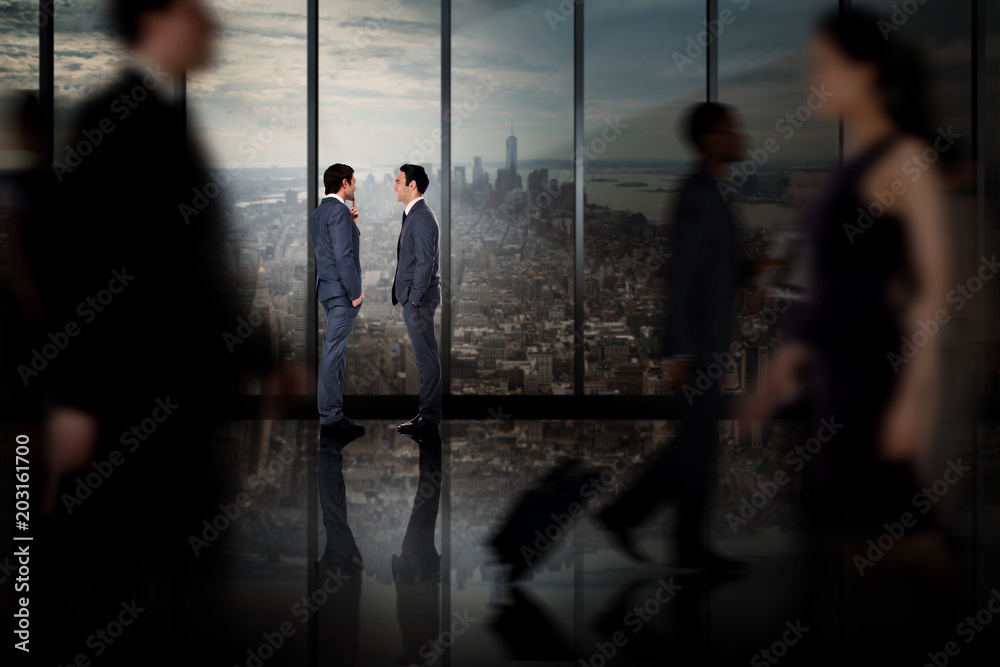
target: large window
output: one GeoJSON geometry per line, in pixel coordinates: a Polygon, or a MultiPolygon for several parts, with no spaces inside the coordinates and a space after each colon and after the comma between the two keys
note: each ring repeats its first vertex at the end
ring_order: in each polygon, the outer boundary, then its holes
{"type": "MultiPolygon", "coordinates": [[[[356,170],[365,302],[349,343],[346,393],[358,396],[413,395],[418,391],[417,371],[400,311],[389,303],[401,209],[391,185],[402,162],[422,163],[432,178],[426,197],[441,222],[444,307],[437,312],[447,395],[658,395],[668,391],[663,334],[670,295],[666,280],[673,208],[680,179],[691,169],[693,155],[678,137],[678,122],[687,106],[711,98],[736,107],[750,142],[746,161],[734,165],[729,203],[741,225],[741,247],[751,259],[769,256],[804,259],[780,275],[776,271],[741,292],[737,304],[742,350],[723,383],[729,395],[752,391],[781,337],[782,321],[769,313],[776,300],[806,287],[802,207],[840,158],[838,124],[818,118],[807,78],[807,48],[817,18],[841,5],[835,0],[806,0],[795,3],[689,0],[655,3],[458,0],[392,0],[372,4],[326,0],[215,0],[208,2],[224,27],[215,63],[185,82],[191,125],[214,170],[228,181],[221,194],[231,224],[226,261],[245,316],[268,322],[254,330],[271,361],[295,370],[294,394],[315,392],[306,364],[315,357],[326,321],[313,296],[315,268],[308,241],[309,193],[330,163],[345,162],[356,170]],[[309,64],[316,58],[315,125],[309,126],[309,64]],[[582,154],[574,154],[576,104],[583,106],[582,154]],[[574,157],[583,162],[583,181],[577,184],[574,157]],[[574,251],[577,232],[584,236],[582,257],[574,251]],[[308,164],[310,147],[317,148],[317,165],[308,164]]],[[[4,90],[36,90],[45,65],[54,61],[54,156],[62,156],[74,109],[125,64],[126,55],[99,0],[55,0],[52,16],[38,17],[38,0],[11,0],[2,7],[0,73],[4,90]],[[39,33],[55,25],[52,53],[39,53],[39,33]]],[[[963,135],[947,161],[952,192],[975,190],[972,150],[977,129],[973,75],[977,55],[968,37],[976,29],[975,14],[926,5],[901,19],[890,0],[856,0],[854,6],[876,11],[893,27],[886,38],[905,38],[926,48],[940,123],[963,135]]],[[[974,226],[972,213],[962,216],[961,251],[979,257],[993,241],[974,226]]],[[[263,376],[245,378],[245,394],[268,394],[279,390],[263,376]]],[[[995,328],[972,333],[981,340],[995,340],[995,328]]],[[[980,324],[992,315],[977,311],[980,324]]]]}
{"type": "Polygon", "coordinates": [[[38,76],[39,70],[39,29],[42,18],[39,14],[39,0],[18,0],[5,3],[0,10],[0,66],[0,78],[3,90],[26,90],[37,91],[39,86],[38,76]]]}
{"type": "Polygon", "coordinates": [[[573,390],[574,191],[573,158],[573,21],[553,21],[548,2],[498,4],[474,0],[453,5],[451,142],[452,178],[452,309],[451,392],[455,394],[568,394],[573,390]]]}
{"type": "Polygon", "coordinates": [[[583,341],[586,367],[585,394],[666,394],[667,372],[663,362],[662,338],[668,297],[665,276],[670,254],[668,232],[679,182],[690,168],[689,149],[678,140],[677,122],[687,106],[704,100],[708,53],[697,41],[704,33],[705,3],[693,0],[670,4],[643,4],[627,9],[612,1],[586,4],[584,83],[586,120],[584,145],[585,193],[585,324],[583,341]]]}
{"type": "Polygon", "coordinates": [[[109,18],[104,10],[104,3],[85,0],[57,0],[53,3],[55,36],[54,45],[55,159],[60,160],[65,154],[78,105],[109,83],[109,79],[118,69],[125,54],[116,38],[109,18]]]}
{"type": "MultiPolygon", "coordinates": [[[[354,167],[357,186],[356,205],[360,214],[362,283],[365,298],[348,344],[346,394],[375,395],[418,394],[418,373],[399,306],[392,306],[391,297],[403,205],[397,201],[393,187],[400,165],[407,163],[423,165],[431,180],[424,198],[437,214],[444,234],[446,228],[441,216],[441,13],[440,0],[416,0],[371,4],[320,0],[319,87],[319,193],[323,196],[322,173],[332,163],[344,163],[354,167]]],[[[326,320],[320,311],[321,337],[326,320]]],[[[439,308],[435,316],[439,332],[441,324],[439,308]]]]}
{"type": "MultiPolygon", "coordinates": [[[[264,369],[283,364],[294,372],[294,382],[283,390],[305,395],[313,389],[306,386],[306,357],[307,351],[306,308],[312,305],[312,284],[309,280],[307,243],[306,160],[306,1],[251,0],[239,3],[217,2],[212,5],[223,30],[214,65],[188,79],[190,126],[204,147],[228,220],[228,235],[224,253],[229,285],[235,291],[240,315],[254,331],[246,344],[256,345],[264,369]]],[[[276,393],[280,389],[267,383],[275,375],[255,373],[242,379],[244,393],[255,395],[276,393]]],[[[239,331],[239,321],[232,323],[232,332],[239,331]]]]}
{"type": "Polygon", "coordinates": [[[12,159],[25,147],[17,127],[27,96],[37,96],[39,89],[39,8],[37,0],[23,0],[7,3],[0,10],[0,73],[0,157],[0,170],[18,168],[16,160],[12,159]]]}
{"type": "Polygon", "coordinates": [[[740,249],[750,261],[772,256],[789,260],[792,266],[781,272],[766,273],[740,290],[737,302],[739,330],[732,333],[738,345],[735,364],[727,370],[722,391],[733,394],[755,391],[766,379],[765,373],[773,351],[780,345],[782,327],[789,302],[808,287],[804,276],[805,224],[802,215],[806,203],[816,196],[821,182],[838,163],[839,128],[836,122],[820,118],[815,112],[825,99],[811,90],[806,77],[809,63],[807,47],[816,23],[824,14],[837,8],[836,0],[810,0],[789,5],[734,2],[729,6],[730,20],[719,42],[719,101],[735,106],[748,139],[745,159],[730,166],[726,198],[741,228],[740,249]]]}

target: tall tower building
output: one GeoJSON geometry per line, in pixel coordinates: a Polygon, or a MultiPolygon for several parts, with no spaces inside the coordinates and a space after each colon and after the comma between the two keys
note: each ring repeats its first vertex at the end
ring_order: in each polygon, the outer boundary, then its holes
{"type": "Polygon", "coordinates": [[[482,157],[476,156],[474,159],[473,173],[472,184],[474,189],[479,189],[483,187],[483,176],[482,157]]]}
{"type": "Polygon", "coordinates": [[[505,190],[509,190],[515,188],[517,177],[517,140],[513,132],[513,123],[511,123],[511,135],[507,138],[506,145],[506,167],[508,178],[505,190]]]}

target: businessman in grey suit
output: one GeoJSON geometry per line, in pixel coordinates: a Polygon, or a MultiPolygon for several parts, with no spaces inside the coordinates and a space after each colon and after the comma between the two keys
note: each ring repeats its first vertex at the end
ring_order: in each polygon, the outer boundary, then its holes
{"type": "Polygon", "coordinates": [[[405,164],[400,167],[394,186],[398,200],[405,205],[397,248],[397,266],[392,288],[392,305],[402,304],[402,312],[419,374],[419,414],[396,428],[400,433],[412,433],[438,425],[441,420],[441,371],[434,325],[434,313],[441,301],[440,272],[440,229],[435,215],[422,197],[430,181],[422,166],[405,164]]]}
{"type": "Polygon", "coordinates": [[[345,200],[354,200],[356,186],[353,168],[339,163],[329,167],[324,174],[325,196],[310,219],[310,233],[314,247],[317,265],[315,299],[323,304],[327,320],[318,380],[318,403],[321,431],[333,429],[364,430],[362,426],[343,415],[343,385],[345,376],[347,342],[363,300],[359,247],[358,210],[352,205],[349,209],[345,200]]]}

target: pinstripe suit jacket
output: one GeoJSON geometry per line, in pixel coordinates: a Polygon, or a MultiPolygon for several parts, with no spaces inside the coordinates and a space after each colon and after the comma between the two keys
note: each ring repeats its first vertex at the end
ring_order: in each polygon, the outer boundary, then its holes
{"type": "Polygon", "coordinates": [[[397,266],[393,286],[394,302],[405,303],[410,301],[420,306],[425,302],[440,304],[441,300],[440,273],[440,229],[436,216],[424,200],[420,199],[413,205],[402,226],[397,246],[397,266]]]}
{"type": "Polygon", "coordinates": [[[349,305],[360,296],[362,288],[359,249],[360,233],[347,205],[331,196],[323,200],[310,219],[310,230],[316,255],[317,267],[315,290],[315,299],[322,302],[334,296],[338,305],[349,305]]]}

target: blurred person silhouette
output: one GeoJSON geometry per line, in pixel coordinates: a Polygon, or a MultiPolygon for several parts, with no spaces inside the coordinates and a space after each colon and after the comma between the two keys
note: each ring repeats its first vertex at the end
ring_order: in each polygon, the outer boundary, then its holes
{"type": "Polygon", "coordinates": [[[606,485],[619,473],[617,461],[613,468],[592,465],[579,458],[564,458],[548,469],[518,496],[502,522],[494,528],[485,542],[496,557],[496,563],[502,567],[502,581],[508,585],[532,578],[544,565],[558,559],[560,548],[589,504],[588,500],[596,495],[591,492],[599,482],[606,485]],[[546,537],[547,542],[544,546],[538,543],[538,534],[545,535],[552,530],[554,517],[559,517],[559,534],[555,537],[546,537]]]}
{"type": "Polygon", "coordinates": [[[0,130],[0,322],[0,348],[8,360],[0,387],[0,402],[12,420],[37,422],[42,418],[46,378],[33,378],[24,365],[30,362],[30,350],[42,348],[52,341],[48,338],[55,266],[49,240],[57,183],[44,154],[40,104],[36,94],[22,91],[5,95],[2,106],[3,120],[0,130]]]}
{"type": "Polygon", "coordinates": [[[685,180],[677,200],[672,231],[672,256],[668,264],[669,302],[665,349],[674,361],[674,386],[682,386],[687,405],[679,433],[646,468],[636,483],[596,516],[599,523],[612,532],[618,545],[634,559],[648,560],[635,546],[631,532],[664,500],[675,499],[678,507],[677,544],[678,565],[700,569],[730,570],[743,564],[710,551],[704,536],[704,524],[711,489],[715,454],[718,444],[719,382],[703,371],[717,362],[715,355],[727,353],[736,316],[735,299],[738,287],[751,269],[741,256],[734,218],[719,186],[728,164],[740,159],[745,141],[735,109],[718,103],[701,103],[688,110],[682,126],[686,137],[699,156],[697,167],[685,180]],[[694,388],[695,375],[704,380],[694,388]]]}
{"type": "Polygon", "coordinates": [[[69,144],[56,154],[53,171],[60,184],[58,206],[48,236],[56,254],[54,328],[69,334],[57,355],[35,371],[50,378],[57,407],[49,418],[45,593],[40,605],[39,644],[57,661],[70,659],[93,631],[93,619],[112,618],[124,600],[143,608],[142,621],[128,628],[105,658],[127,662],[170,654],[180,640],[209,657],[227,655],[227,627],[234,615],[219,612],[225,596],[198,582],[212,581],[228,534],[199,547],[205,527],[235,495],[224,493],[222,468],[212,450],[212,434],[222,408],[236,395],[238,371],[249,367],[268,373],[267,363],[251,355],[252,344],[230,349],[224,335],[237,327],[238,307],[224,289],[223,228],[218,184],[188,131],[181,83],[208,62],[219,27],[201,0],[112,0],[109,11],[127,49],[124,66],[111,83],[81,106],[69,144]]]}
{"type": "Polygon", "coordinates": [[[935,526],[933,513],[921,511],[916,502],[923,484],[917,466],[930,447],[940,396],[940,347],[944,336],[926,336],[916,351],[904,348],[926,322],[935,322],[947,308],[946,295],[951,287],[950,240],[938,171],[927,153],[946,150],[953,138],[932,124],[927,95],[927,73],[919,53],[895,35],[887,40],[880,31],[878,16],[856,9],[824,18],[812,41],[810,83],[828,93],[828,101],[816,112],[830,119],[842,118],[847,142],[844,163],[806,213],[812,248],[813,290],[796,314],[768,370],[766,387],[744,400],[738,414],[743,421],[768,420],[793,396],[805,397],[815,429],[823,419],[838,426],[810,463],[807,500],[812,552],[809,589],[817,608],[830,613],[826,628],[841,627],[843,647],[855,659],[870,658],[880,665],[889,657],[924,658],[928,646],[943,646],[950,588],[957,575],[942,532],[935,526]],[[893,547],[873,563],[869,540],[882,544],[891,527],[893,547]],[[912,521],[895,528],[907,512],[912,521]]]}

